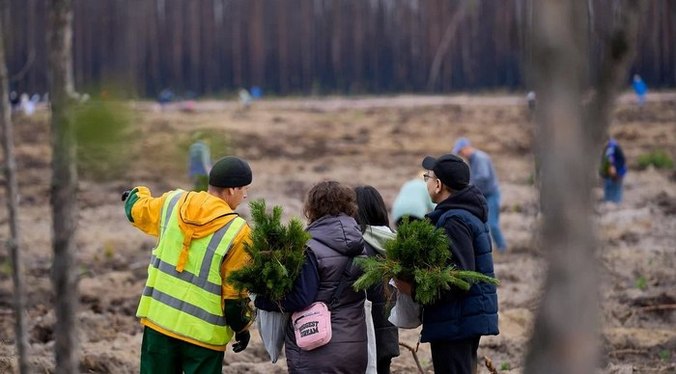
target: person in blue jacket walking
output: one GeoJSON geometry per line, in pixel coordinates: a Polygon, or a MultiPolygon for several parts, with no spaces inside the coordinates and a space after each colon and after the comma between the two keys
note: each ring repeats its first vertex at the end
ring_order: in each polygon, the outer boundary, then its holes
{"type": "Polygon", "coordinates": [[[634,74],[633,79],[632,86],[637,97],[638,104],[642,107],[645,103],[648,89],[646,84],[638,74],[634,74]]]}
{"type": "Polygon", "coordinates": [[[468,161],[471,170],[470,175],[470,182],[478,188],[487,200],[488,204],[488,221],[491,235],[499,252],[504,253],[507,248],[507,244],[500,227],[499,219],[501,198],[499,184],[497,175],[491,159],[486,153],[473,147],[467,138],[462,137],[457,140],[451,153],[459,155],[468,161]]]}

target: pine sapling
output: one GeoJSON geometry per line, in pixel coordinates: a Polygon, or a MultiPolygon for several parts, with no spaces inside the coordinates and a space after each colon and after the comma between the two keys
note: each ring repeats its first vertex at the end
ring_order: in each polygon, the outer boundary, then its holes
{"type": "Polygon", "coordinates": [[[475,271],[460,270],[450,264],[451,254],[449,248],[449,241],[443,229],[438,229],[426,221],[405,221],[399,228],[395,238],[385,242],[386,258],[371,257],[356,260],[365,273],[352,285],[357,290],[364,290],[374,285],[387,282],[391,279],[395,278],[410,282],[415,282],[416,286],[415,300],[423,305],[432,303],[439,298],[442,291],[455,287],[466,290],[476,283],[482,282],[497,285],[498,280],[475,271]]]}
{"type": "Polygon", "coordinates": [[[235,288],[241,291],[246,290],[258,295],[262,295],[274,301],[282,299],[292,288],[305,260],[305,248],[310,236],[305,230],[300,220],[293,217],[285,227],[281,222],[282,208],[278,206],[273,207],[271,214],[267,213],[265,200],[256,200],[249,203],[253,225],[250,243],[245,243],[245,249],[251,257],[250,263],[241,269],[232,272],[227,279],[235,288]]]}

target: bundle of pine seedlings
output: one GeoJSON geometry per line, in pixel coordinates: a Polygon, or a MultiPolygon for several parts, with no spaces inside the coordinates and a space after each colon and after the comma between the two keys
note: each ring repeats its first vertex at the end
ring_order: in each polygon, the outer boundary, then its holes
{"type": "Polygon", "coordinates": [[[302,222],[294,217],[286,226],[281,223],[282,210],[280,206],[274,206],[270,215],[266,210],[266,204],[264,200],[256,200],[249,203],[252,219],[252,239],[250,243],[245,244],[245,249],[251,257],[251,262],[241,269],[232,272],[228,278],[236,289],[245,290],[257,295],[261,295],[271,300],[277,301],[283,298],[291,289],[302,268],[305,258],[304,251],[310,236],[304,229],[302,222]]]}
{"type": "Polygon", "coordinates": [[[356,259],[356,261],[364,271],[363,275],[352,285],[357,290],[363,290],[377,284],[385,284],[394,278],[416,283],[415,301],[423,305],[432,303],[439,298],[442,291],[455,287],[468,291],[473,283],[482,282],[493,284],[499,284],[496,279],[474,271],[460,270],[450,263],[451,255],[448,238],[442,228],[437,228],[427,221],[418,220],[410,222],[406,221],[399,226],[395,238],[384,243],[386,258],[373,257],[356,259]]]}

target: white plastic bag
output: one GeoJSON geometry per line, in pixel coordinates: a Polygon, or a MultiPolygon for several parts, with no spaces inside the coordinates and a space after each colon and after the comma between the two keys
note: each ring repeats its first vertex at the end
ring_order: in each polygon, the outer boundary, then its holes
{"type": "Polygon", "coordinates": [[[377,361],[376,342],[375,329],[373,320],[372,315],[372,302],[368,300],[365,300],[364,307],[366,323],[367,327],[368,349],[368,362],[367,369],[365,374],[377,374],[377,361]]]}
{"type": "MultiPolygon", "coordinates": [[[[397,295],[396,303],[392,309],[388,321],[399,328],[412,329],[419,327],[422,323],[421,318],[421,306],[408,295],[398,292],[397,295]]],[[[394,281],[389,283],[394,285],[394,281]]]]}
{"type": "Polygon", "coordinates": [[[257,312],[257,327],[265,348],[269,355],[272,363],[276,363],[283,347],[285,339],[285,332],[287,324],[289,320],[289,313],[285,313],[269,311],[258,309],[257,312]]]}

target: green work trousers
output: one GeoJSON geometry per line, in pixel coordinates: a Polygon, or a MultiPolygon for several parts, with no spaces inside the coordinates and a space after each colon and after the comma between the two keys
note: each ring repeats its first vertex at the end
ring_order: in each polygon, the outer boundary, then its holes
{"type": "Polygon", "coordinates": [[[145,326],[142,340],[140,373],[145,374],[179,374],[183,373],[190,374],[212,374],[221,374],[224,356],[224,352],[212,350],[202,347],[167,336],[145,326]]]}

